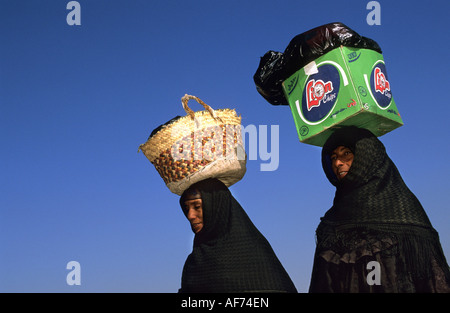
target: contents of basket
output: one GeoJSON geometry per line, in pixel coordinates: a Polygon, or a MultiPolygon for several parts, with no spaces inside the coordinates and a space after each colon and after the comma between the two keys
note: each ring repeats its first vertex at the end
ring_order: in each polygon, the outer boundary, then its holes
{"type": "Polygon", "coordinates": [[[376,42],[357,33],[341,23],[331,23],[312,29],[293,38],[283,53],[279,52],[269,51],[263,56],[254,77],[258,92],[272,105],[290,105],[300,141],[313,145],[322,146],[334,129],[344,126],[355,126],[368,129],[378,137],[404,124],[392,96],[391,85],[387,75],[385,63],[380,48],[376,42]]]}
{"type": "Polygon", "coordinates": [[[182,99],[182,105],[187,114],[183,117],[178,116],[155,129],[145,143],[140,145],[139,148],[154,166],[170,190],[174,193],[180,195],[194,183],[209,178],[216,178],[222,181],[225,185],[230,186],[242,179],[246,171],[246,155],[242,140],[241,125],[241,117],[237,115],[235,110],[229,109],[222,109],[214,110],[197,97],[186,94],[182,99]],[[207,110],[194,112],[187,105],[192,98],[202,105],[207,110]]]}

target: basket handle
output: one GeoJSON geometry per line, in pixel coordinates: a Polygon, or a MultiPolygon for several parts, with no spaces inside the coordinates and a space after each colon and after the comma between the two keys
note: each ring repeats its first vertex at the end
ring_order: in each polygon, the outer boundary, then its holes
{"type": "Polygon", "coordinates": [[[185,94],[181,99],[182,103],[182,105],[187,114],[190,115],[191,119],[195,121],[195,113],[189,108],[187,104],[189,100],[195,100],[200,104],[210,113],[213,118],[222,122],[222,120],[217,116],[215,111],[212,108],[197,97],[192,95],[185,94]]]}

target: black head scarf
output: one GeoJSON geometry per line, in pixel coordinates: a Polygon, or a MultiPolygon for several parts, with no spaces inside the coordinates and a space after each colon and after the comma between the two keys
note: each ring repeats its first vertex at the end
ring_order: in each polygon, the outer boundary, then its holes
{"type": "Polygon", "coordinates": [[[316,253],[329,249],[342,252],[352,250],[352,244],[358,242],[369,233],[381,239],[390,238],[398,244],[399,250],[408,264],[409,271],[419,278],[431,276],[430,266],[432,258],[439,264],[450,280],[448,268],[439,240],[437,232],[433,228],[420,202],[405,184],[397,168],[387,154],[384,145],[369,130],[352,127],[346,127],[336,131],[329,137],[322,150],[322,165],[327,178],[336,188],[335,196],[332,207],[325,214],[316,232],[317,238],[317,246],[316,253]],[[330,157],[334,149],[339,146],[345,146],[352,150],[354,157],[350,170],[342,179],[338,180],[331,167],[330,157]]]}
{"type": "Polygon", "coordinates": [[[337,188],[332,209],[327,212],[325,219],[331,220],[335,222],[358,222],[397,223],[429,227],[431,224],[419,201],[406,185],[396,167],[387,154],[384,146],[380,140],[368,130],[354,127],[347,127],[339,130],[332,134],[325,144],[322,151],[322,165],[328,179],[337,188]],[[330,157],[334,149],[339,146],[346,146],[354,153],[354,159],[349,171],[346,176],[339,181],[332,170],[330,157]]]}
{"type": "MultiPolygon", "coordinates": [[[[297,292],[294,285],[266,239],[257,229],[239,204],[225,185],[217,179],[208,179],[190,186],[200,191],[203,210],[203,228],[195,235],[193,250],[186,260],[183,271],[182,278],[181,292],[297,292]]],[[[184,194],[180,199],[180,205],[183,206],[184,200],[184,194]]]]}

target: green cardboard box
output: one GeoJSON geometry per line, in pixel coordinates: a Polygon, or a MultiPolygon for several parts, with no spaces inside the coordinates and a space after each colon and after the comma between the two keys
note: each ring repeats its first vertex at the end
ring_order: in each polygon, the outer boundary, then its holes
{"type": "Polygon", "coordinates": [[[341,46],[323,55],[299,70],[283,82],[282,86],[292,112],[300,141],[312,145],[322,146],[334,129],[344,126],[355,126],[369,129],[377,136],[381,136],[403,125],[399,112],[392,96],[391,85],[387,75],[383,56],[374,50],[353,48],[341,46]]]}

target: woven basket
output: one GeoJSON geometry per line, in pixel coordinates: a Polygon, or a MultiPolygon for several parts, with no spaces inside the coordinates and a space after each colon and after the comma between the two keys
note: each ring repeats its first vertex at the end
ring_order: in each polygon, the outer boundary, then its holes
{"type": "Polygon", "coordinates": [[[197,97],[186,94],[182,99],[182,104],[187,115],[163,126],[144,143],[139,146],[138,153],[141,149],[145,155],[154,166],[170,190],[179,196],[194,183],[209,178],[216,178],[222,181],[226,186],[230,186],[242,179],[246,171],[246,156],[243,144],[241,130],[241,117],[236,114],[235,110],[227,109],[214,110],[197,97]],[[187,104],[192,98],[202,105],[207,110],[195,112],[190,109],[187,104]]]}

